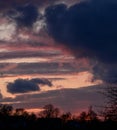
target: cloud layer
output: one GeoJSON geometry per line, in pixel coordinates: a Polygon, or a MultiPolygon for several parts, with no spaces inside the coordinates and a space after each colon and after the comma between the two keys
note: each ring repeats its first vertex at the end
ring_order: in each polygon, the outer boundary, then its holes
{"type": "MultiPolygon", "coordinates": [[[[8,102],[12,103],[16,106],[25,107],[29,106],[32,107],[39,107],[47,104],[48,102],[56,105],[60,105],[64,110],[73,110],[77,111],[77,107],[86,108],[90,104],[100,103],[103,99],[98,95],[97,97],[95,90],[89,89],[82,90],[74,89],[65,89],[50,91],[46,91],[46,85],[50,87],[53,85],[48,79],[44,79],[34,78],[33,77],[36,73],[37,78],[40,75],[45,77],[49,75],[53,78],[56,78],[53,76],[59,76],[60,78],[64,78],[63,74],[64,75],[68,75],[74,78],[73,76],[79,74],[79,72],[88,71],[92,72],[96,78],[106,81],[110,79],[112,81],[116,81],[117,71],[116,67],[117,63],[117,44],[116,46],[117,38],[117,20],[116,16],[117,12],[117,4],[116,0],[81,0],[81,2],[78,0],[65,0],[65,4],[63,0],[31,0],[29,4],[28,0],[20,1],[22,0],[1,0],[0,5],[0,49],[0,78],[5,80],[1,80],[5,83],[7,79],[10,82],[7,85],[7,92],[14,94],[21,94],[12,100],[12,98],[2,99],[3,102],[8,102]],[[68,50],[60,45],[63,45],[70,49],[74,55],[68,54],[68,50]],[[41,93],[41,87],[42,85],[45,86],[45,91],[47,92],[41,93]],[[11,76],[11,77],[16,79],[14,82],[10,81],[7,76],[11,76]],[[22,75],[22,78],[28,76],[33,78],[27,79],[19,79],[22,75]],[[37,94],[26,94],[24,93],[33,92],[40,92],[37,94]],[[75,2],[74,6],[71,2],[75,2]]],[[[77,85],[73,83],[78,81],[74,80],[71,84],[77,87],[77,85]]],[[[62,88],[61,82],[59,86],[57,83],[58,88],[62,88]]],[[[78,86],[82,85],[79,82],[78,86]]],[[[65,83],[63,80],[63,86],[65,83]]],[[[67,79],[70,81],[70,78],[67,79]]]]}
{"type": "MultiPolygon", "coordinates": [[[[57,106],[64,111],[67,112],[69,111],[73,113],[78,113],[84,111],[82,110],[86,111],[90,105],[94,106],[94,109],[96,105],[97,106],[103,105],[104,99],[103,94],[102,96],[99,92],[98,94],[98,90],[100,90],[100,87],[98,86],[88,86],[90,87],[75,89],[64,89],[49,91],[43,93],[33,94],[28,94],[20,95],[13,99],[11,98],[7,98],[1,101],[4,102],[8,102],[12,104],[13,106],[17,108],[18,107],[33,108],[41,108],[45,105],[49,103],[53,104],[53,105],[57,106]]],[[[98,109],[96,106],[96,110],[98,109]]]]}
{"type": "MultiPolygon", "coordinates": [[[[79,60],[79,58],[89,59],[91,61],[92,71],[97,78],[107,81],[111,77],[117,75],[117,70],[115,66],[117,63],[117,47],[116,43],[117,41],[117,21],[116,16],[117,8],[117,4],[116,0],[92,0],[80,1],[73,0],[74,5],[72,4],[65,4],[67,0],[63,5],[63,1],[39,1],[36,0],[31,2],[25,1],[22,2],[18,0],[14,2],[14,1],[10,0],[8,5],[2,1],[3,5],[10,7],[5,11],[5,15],[1,15],[0,18],[1,25],[0,26],[1,31],[0,32],[0,41],[1,39],[0,47],[4,47],[7,51],[1,51],[0,55],[0,59],[7,59],[35,57],[39,57],[43,58],[44,56],[48,58],[57,56],[64,55],[63,53],[50,53],[46,54],[46,52],[40,53],[41,48],[48,50],[49,46],[52,47],[53,42],[49,36],[51,36],[58,44],[67,46],[79,60]],[[36,34],[35,35],[34,28],[35,23],[37,28],[41,28],[41,31],[36,34]],[[45,12],[42,14],[39,12],[41,7],[45,8],[45,12]],[[42,25],[42,21],[46,23],[46,28],[42,25]],[[26,48],[23,50],[15,50],[20,48],[26,48]],[[99,73],[103,70],[103,74],[99,73]],[[46,33],[50,34],[48,37],[46,33]],[[13,43],[7,43],[11,41],[13,43]],[[44,3],[44,2],[46,3],[46,7],[44,3]],[[43,34],[43,38],[41,37],[43,34]],[[116,73],[113,75],[112,73],[116,73]],[[31,51],[28,50],[31,49],[31,51]]],[[[75,70],[70,67],[68,67],[61,68],[61,72],[70,72],[75,70]]],[[[53,65],[52,73],[53,72],[56,65],[57,64],[53,65]]],[[[60,62],[57,61],[59,65],[60,62]]]]}

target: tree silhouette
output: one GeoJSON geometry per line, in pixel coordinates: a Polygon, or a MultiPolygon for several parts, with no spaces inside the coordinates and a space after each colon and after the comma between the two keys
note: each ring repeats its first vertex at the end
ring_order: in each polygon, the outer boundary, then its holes
{"type": "Polygon", "coordinates": [[[11,115],[13,111],[13,107],[10,105],[4,104],[0,104],[0,115],[11,115]]]}
{"type": "Polygon", "coordinates": [[[80,121],[91,121],[98,120],[98,118],[96,112],[94,112],[94,109],[93,111],[92,106],[90,106],[88,110],[88,112],[81,112],[78,118],[79,118],[80,121]]]}
{"type": "Polygon", "coordinates": [[[92,106],[90,106],[87,114],[87,120],[94,121],[92,120],[97,120],[98,119],[97,116],[96,112],[93,111],[92,106]]]}
{"type": "Polygon", "coordinates": [[[48,104],[43,107],[43,112],[42,110],[39,114],[40,117],[47,118],[57,118],[60,112],[59,108],[55,108],[52,104],[48,104]]]}
{"type": "Polygon", "coordinates": [[[87,115],[87,113],[85,112],[81,112],[78,118],[79,118],[80,121],[86,121],[87,115]]]}
{"type": "Polygon", "coordinates": [[[42,116],[38,117],[34,114],[30,114],[27,112],[22,108],[18,108],[14,110],[12,106],[4,104],[0,104],[0,130],[8,129],[17,130],[21,129],[24,130],[29,130],[27,129],[35,130],[39,129],[46,130],[84,130],[88,129],[92,130],[97,129],[107,129],[112,130],[117,129],[117,122],[113,121],[105,121],[97,120],[97,114],[92,110],[92,106],[90,106],[87,112],[81,112],[81,113],[78,118],[73,118],[72,114],[69,112],[64,113],[60,116],[58,118],[60,111],[56,106],[55,108],[52,104],[48,104],[43,107],[43,111],[39,114],[42,116]]]}
{"type": "Polygon", "coordinates": [[[107,85],[103,93],[105,96],[107,100],[106,101],[106,105],[104,106],[104,110],[101,112],[105,119],[106,120],[110,120],[117,121],[117,85],[114,83],[110,83],[112,84],[107,85]]]}
{"type": "Polygon", "coordinates": [[[67,112],[61,115],[62,120],[67,121],[72,119],[72,114],[69,112],[67,112]]]}
{"type": "Polygon", "coordinates": [[[21,116],[19,115],[24,115],[22,114],[26,111],[22,108],[17,108],[15,111],[14,115],[21,116]]]}

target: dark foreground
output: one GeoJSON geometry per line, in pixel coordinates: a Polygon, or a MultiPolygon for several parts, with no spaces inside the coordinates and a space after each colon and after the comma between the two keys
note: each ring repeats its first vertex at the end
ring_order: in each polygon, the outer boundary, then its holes
{"type": "Polygon", "coordinates": [[[5,117],[1,119],[0,120],[0,130],[4,130],[8,129],[13,130],[19,130],[17,129],[24,130],[30,130],[28,129],[35,130],[96,130],[94,129],[99,130],[105,130],[107,129],[112,130],[117,129],[117,122],[109,121],[110,120],[106,121],[80,121],[76,120],[72,119],[74,120],[69,120],[65,121],[59,118],[39,118],[37,119],[33,117],[29,118],[22,117],[18,116],[14,117],[16,116],[12,116],[8,117],[5,117]]]}
{"type": "Polygon", "coordinates": [[[21,108],[17,109],[13,109],[13,107],[8,105],[1,104],[0,107],[0,130],[30,130],[28,129],[33,130],[108,130],[117,130],[117,118],[115,114],[112,119],[112,116],[105,116],[104,121],[100,120],[99,119],[97,115],[92,109],[92,107],[87,111],[89,112],[83,112],[78,116],[77,117],[72,115],[70,112],[65,113],[61,115],[59,109],[50,104],[45,106],[44,105],[43,111],[42,111],[36,115],[33,113],[30,114],[25,111],[25,110],[21,108]]]}

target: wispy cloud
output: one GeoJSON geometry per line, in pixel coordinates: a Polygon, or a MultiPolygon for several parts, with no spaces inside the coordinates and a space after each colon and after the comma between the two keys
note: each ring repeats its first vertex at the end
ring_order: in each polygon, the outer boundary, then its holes
{"type": "Polygon", "coordinates": [[[16,26],[15,22],[11,22],[5,18],[1,17],[0,20],[0,41],[13,41],[12,37],[13,39],[13,37],[16,33],[16,28],[17,24],[16,26]]]}
{"type": "Polygon", "coordinates": [[[3,65],[1,62],[0,66],[1,72],[4,76],[5,73],[7,77],[7,74],[17,75],[20,74],[18,75],[33,74],[41,74],[46,75],[50,74],[48,75],[55,74],[71,74],[80,72],[84,71],[88,71],[89,69],[90,68],[82,67],[78,68],[78,66],[74,66],[70,63],[62,63],[60,64],[57,62],[50,63],[46,62],[36,63],[38,62],[34,63],[33,62],[31,63],[19,63],[15,62],[17,63],[5,63],[7,64],[3,63],[3,65]]]}

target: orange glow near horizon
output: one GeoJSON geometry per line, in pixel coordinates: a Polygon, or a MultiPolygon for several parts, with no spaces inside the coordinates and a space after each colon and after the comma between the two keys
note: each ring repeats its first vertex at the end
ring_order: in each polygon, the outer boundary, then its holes
{"type": "Polygon", "coordinates": [[[54,90],[66,88],[66,89],[73,88],[79,88],[89,86],[91,86],[102,83],[100,80],[94,81],[96,82],[91,82],[91,80],[93,76],[92,74],[86,71],[87,72],[81,72],[76,74],[66,75],[32,75],[28,76],[30,75],[14,76],[2,77],[0,78],[1,80],[1,84],[0,82],[1,88],[1,93],[2,93],[4,97],[14,97],[14,96],[6,91],[6,87],[7,83],[11,82],[15,82],[13,81],[19,78],[25,79],[38,78],[49,78],[47,79],[51,78],[49,79],[54,78],[62,78],[59,80],[52,80],[53,85],[52,87],[44,86],[41,87],[41,92],[49,91],[50,90],[54,90]]]}

